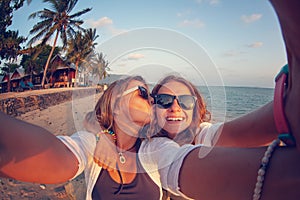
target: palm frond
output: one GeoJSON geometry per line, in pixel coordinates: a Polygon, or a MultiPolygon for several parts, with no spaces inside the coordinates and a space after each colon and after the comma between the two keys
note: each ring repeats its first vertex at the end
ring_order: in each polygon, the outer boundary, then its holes
{"type": "Polygon", "coordinates": [[[72,19],[76,17],[78,17],[92,10],[92,8],[87,8],[83,10],[76,13],[72,15],[70,15],[71,20],[72,19]]]}
{"type": "Polygon", "coordinates": [[[69,0],[68,2],[68,6],[67,13],[70,13],[74,8],[78,1],[79,0],[69,0]]]}

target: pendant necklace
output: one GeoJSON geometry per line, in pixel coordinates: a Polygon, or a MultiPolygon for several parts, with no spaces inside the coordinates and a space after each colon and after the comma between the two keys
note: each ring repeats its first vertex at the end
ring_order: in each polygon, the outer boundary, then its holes
{"type": "Polygon", "coordinates": [[[119,160],[121,164],[122,164],[126,163],[126,159],[123,153],[127,151],[132,151],[130,150],[135,149],[136,143],[132,146],[132,147],[122,152],[123,151],[118,152],[119,156],[119,160]]]}
{"type": "Polygon", "coordinates": [[[124,164],[126,162],[126,158],[124,156],[122,152],[119,152],[119,160],[121,164],[124,164]]]}

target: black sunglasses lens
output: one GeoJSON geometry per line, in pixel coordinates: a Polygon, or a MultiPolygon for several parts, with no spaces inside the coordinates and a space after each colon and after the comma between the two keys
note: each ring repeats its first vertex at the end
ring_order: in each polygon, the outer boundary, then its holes
{"type": "Polygon", "coordinates": [[[194,108],[195,104],[195,98],[193,96],[189,95],[180,95],[182,96],[178,96],[179,104],[181,107],[182,108],[186,110],[190,110],[194,108]]]}
{"type": "Polygon", "coordinates": [[[166,94],[158,94],[160,95],[156,95],[155,99],[155,103],[158,104],[158,107],[166,109],[172,106],[174,100],[174,96],[166,94]]]}
{"type": "MultiPolygon", "coordinates": [[[[159,94],[154,97],[155,101],[154,99],[155,102],[158,106],[160,108],[166,109],[171,107],[175,99],[176,99],[176,96],[171,95],[167,94],[159,94]]],[[[178,101],[181,108],[186,110],[190,110],[194,108],[196,100],[193,96],[189,95],[181,95],[177,97],[178,98],[178,101]]]]}
{"type": "Polygon", "coordinates": [[[139,94],[142,98],[147,99],[148,99],[149,95],[148,96],[148,92],[146,88],[142,86],[140,86],[138,87],[139,91],[139,94]]]}

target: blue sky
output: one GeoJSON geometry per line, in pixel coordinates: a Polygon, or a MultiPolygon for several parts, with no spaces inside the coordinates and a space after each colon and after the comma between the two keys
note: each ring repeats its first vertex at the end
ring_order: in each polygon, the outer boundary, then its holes
{"type": "MultiPolygon", "coordinates": [[[[193,79],[200,79],[207,84],[221,84],[235,86],[274,87],[274,78],[281,66],[286,63],[286,55],[277,18],[271,4],[266,0],[156,0],[151,1],[129,0],[108,0],[104,1],[94,0],[80,0],[72,13],[90,7],[92,11],[82,16],[85,28],[97,28],[98,40],[97,52],[103,52],[110,63],[111,73],[140,73],[145,76],[160,76],[171,71],[182,73],[193,79]],[[140,43],[135,41],[140,38],[140,43]]],[[[28,15],[49,6],[41,1],[33,0],[29,6],[25,6],[15,13],[13,24],[10,29],[19,31],[21,35],[28,36],[29,31],[37,21],[28,19],[28,15]]]]}

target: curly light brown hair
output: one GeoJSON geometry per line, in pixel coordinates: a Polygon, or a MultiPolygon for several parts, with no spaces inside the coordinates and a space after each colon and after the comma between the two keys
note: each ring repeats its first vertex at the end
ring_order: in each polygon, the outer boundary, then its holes
{"type": "MultiPolygon", "coordinates": [[[[197,98],[196,104],[193,110],[193,119],[189,127],[185,130],[177,134],[175,138],[173,140],[179,144],[181,145],[194,142],[194,140],[197,128],[199,127],[202,122],[209,122],[211,119],[211,115],[209,111],[208,111],[204,100],[197,88],[190,82],[182,77],[173,75],[169,75],[165,77],[156,84],[152,90],[151,96],[157,95],[161,87],[165,85],[167,83],[172,81],[179,82],[187,86],[191,93],[191,94],[197,98]]],[[[151,137],[168,137],[168,133],[160,127],[158,125],[155,112],[155,108],[154,111],[154,115],[153,113],[154,118],[151,122],[150,127],[147,134],[149,139],[150,136],[151,137]]]]}

